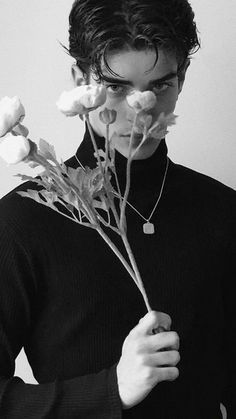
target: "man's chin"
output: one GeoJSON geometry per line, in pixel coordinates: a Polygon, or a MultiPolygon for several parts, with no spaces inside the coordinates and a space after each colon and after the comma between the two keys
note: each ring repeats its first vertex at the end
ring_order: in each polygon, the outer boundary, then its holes
{"type": "MultiPolygon", "coordinates": [[[[133,136],[132,143],[133,147],[138,147],[141,143],[143,139],[143,135],[136,134],[133,136]]],[[[120,141],[125,141],[126,144],[129,145],[131,140],[131,136],[129,135],[130,136],[124,135],[123,135],[119,137],[120,139],[120,141]]]]}

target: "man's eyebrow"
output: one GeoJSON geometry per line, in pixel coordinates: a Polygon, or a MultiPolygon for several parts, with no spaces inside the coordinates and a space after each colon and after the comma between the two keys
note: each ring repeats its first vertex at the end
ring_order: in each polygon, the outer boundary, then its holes
{"type": "MultiPolygon", "coordinates": [[[[109,77],[105,75],[102,75],[101,77],[101,81],[105,81],[105,82],[113,84],[117,84],[124,85],[133,86],[133,84],[132,82],[128,80],[124,80],[119,78],[109,77]]],[[[171,79],[177,76],[178,74],[178,72],[171,72],[160,78],[151,80],[149,82],[150,85],[158,83],[161,83],[171,79]]]]}

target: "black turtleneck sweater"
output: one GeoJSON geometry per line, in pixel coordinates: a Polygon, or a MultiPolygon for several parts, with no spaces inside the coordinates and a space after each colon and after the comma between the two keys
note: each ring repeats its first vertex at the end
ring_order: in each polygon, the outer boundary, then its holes
{"type": "MultiPolygon", "coordinates": [[[[217,181],[170,161],[162,198],[152,218],[157,232],[153,235],[145,235],[142,230],[143,220],[133,209],[127,206],[128,237],[142,276],[152,309],[168,313],[172,319],[172,329],[180,335],[180,376],[173,382],[160,382],[143,402],[131,409],[122,411],[117,385],[116,369],[124,339],[146,311],[142,297],[133,281],[120,262],[96,231],[72,222],[54,211],[12,191],[0,200],[0,268],[0,419],[72,418],[91,419],[142,418],[169,419],[221,419],[220,401],[226,405],[229,419],[236,418],[236,355],[235,346],[236,340],[235,267],[235,192],[217,181]],[[14,377],[14,361],[23,346],[38,385],[26,384],[18,377],[14,377]]],[[[167,149],[164,139],[156,151],[149,159],[133,161],[132,167],[130,201],[144,217],[148,218],[159,194],[166,163],[167,149]]],[[[93,150],[87,133],[76,154],[83,165],[94,166],[93,150]]],[[[116,163],[120,184],[124,186],[126,159],[116,152],[116,163]]],[[[17,190],[37,187],[35,183],[28,182],[19,186],[17,190]]],[[[73,156],[66,164],[74,168],[79,165],[73,156]]],[[[97,137],[99,148],[104,140],[97,137]]],[[[115,232],[111,237],[119,244],[115,232]]]]}

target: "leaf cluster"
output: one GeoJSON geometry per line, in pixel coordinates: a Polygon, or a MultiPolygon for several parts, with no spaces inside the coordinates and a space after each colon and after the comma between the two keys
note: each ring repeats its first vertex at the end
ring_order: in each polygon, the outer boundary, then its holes
{"type": "Polygon", "coordinates": [[[91,223],[91,215],[95,221],[101,220],[101,216],[95,209],[101,209],[107,212],[109,223],[109,209],[111,206],[111,200],[113,200],[112,187],[110,182],[111,176],[109,169],[113,169],[114,165],[114,160],[109,159],[103,150],[99,150],[99,154],[102,159],[104,171],[102,174],[99,167],[92,169],[88,167],[82,168],[83,167],[74,168],[66,166],[63,162],[58,163],[54,147],[41,138],[38,146],[32,147],[34,151],[31,156],[31,167],[43,165],[45,169],[38,177],[33,177],[26,175],[19,174],[15,176],[21,177],[22,181],[29,181],[37,183],[41,187],[40,191],[29,189],[26,191],[18,191],[19,196],[30,198],[41,204],[48,206],[54,210],[59,211],[56,203],[61,205],[68,210],[71,216],[75,218],[75,212],[78,216],[78,222],[82,223],[82,218],[85,216],[91,223]]]}

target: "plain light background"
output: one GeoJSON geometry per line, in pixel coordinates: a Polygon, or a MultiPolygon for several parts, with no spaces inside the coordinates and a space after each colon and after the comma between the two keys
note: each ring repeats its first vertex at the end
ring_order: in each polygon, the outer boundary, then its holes
{"type": "MultiPolygon", "coordinates": [[[[194,57],[187,74],[184,88],[180,96],[175,113],[179,116],[176,126],[172,127],[167,137],[170,158],[176,162],[192,168],[208,175],[235,189],[236,185],[235,97],[236,89],[236,60],[234,43],[236,38],[236,0],[192,0],[191,3],[194,10],[202,44],[202,48],[194,57]]],[[[67,159],[74,154],[83,136],[83,123],[77,118],[65,118],[56,108],[55,103],[63,90],[68,90],[74,86],[70,76],[70,68],[74,60],[65,53],[58,41],[68,46],[68,16],[73,0],[0,0],[0,99],[4,96],[19,96],[26,109],[25,125],[30,129],[30,138],[38,142],[40,136],[54,145],[59,158],[67,159]]],[[[0,164],[0,197],[19,184],[20,180],[12,175],[20,172],[24,173],[37,174],[22,163],[16,166],[7,166],[1,159],[0,164]]],[[[17,360],[16,375],[20,375],[28,382],[35,382],[27,365],[22,351],[17,360]]]]}

